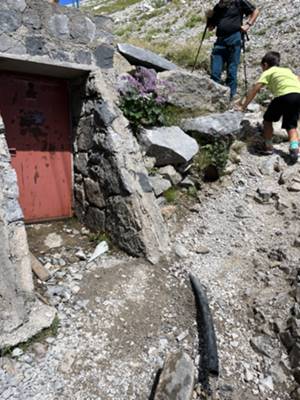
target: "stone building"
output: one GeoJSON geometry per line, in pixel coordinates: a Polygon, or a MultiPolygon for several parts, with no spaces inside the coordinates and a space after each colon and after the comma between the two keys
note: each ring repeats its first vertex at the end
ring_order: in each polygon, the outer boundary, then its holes
{"type": "Polygon", "coordinates": [[[31,335],[46,325],[53,317],[53,310],[39,311],[46,317],[41,325],[37,325],[34,317],[40,313],[32,310],[44,308],[34,299],[30,263],[24,221],[40,221],[68,217],[74,214],[87,226],[98,231],[106,231],[117,245],[132,255],[145,257],[155,263],[166,250],[168,245],[168,233],[154,198],[138,145],[128,126],[128,122],[117,107],[117,95],[113,84],[115,73],[114,66],[115,52],[111,28],[112,23],[109,18],[84,15],[77,9],[61,7],[44,0],[2,0],[0,6],[0,109],[4,125],[0,133],[0,236],[4,245],[0,251],[0,348],[13,344],[28,337],[28,325],[31,335]]]}

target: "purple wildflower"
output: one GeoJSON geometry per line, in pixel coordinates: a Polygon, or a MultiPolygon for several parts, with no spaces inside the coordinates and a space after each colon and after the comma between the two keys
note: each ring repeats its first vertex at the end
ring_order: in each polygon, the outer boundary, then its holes
{"type": "Polygon", "coordinates": [[[120,94],[120,106],[124,113],[124,114],[134,125],[141,124],[148,126],[150,125],[161,124],[163,120],[163,110],[167,102],[167,99],[170,92],[171,84],[162,80],[157,79],[157,74],[155,70],[142,67],[137,67],[135,71],[120,78],[118,84],[118,90],[120,94]]]}
{"type": "Polygon", "coordinates": [[[143,92],[148,93],[155,92],[156,88],[156,83],[157,81],[156,74],[155,70],[146,68],[144,67],[137,67],[137,69],[134,74],[135,79],[141,84],[143,92]]]}
{"type": "Polygon", "coordinates": [[[134,93],[139,94],[143,91],[143,88],[139,81],[137,80],[132,76],[128,74],[129,75],[123,75],[119,80],[117,89],[122,96],[126,96],[126,94],[130,94],[134,93]]]}
{"type": "Polygon", "coordinates": [[[164,104],[165,102],[166,104],[166,98],[163,96],[159,95],[155,98],[155,102],[160,105],[164,104]]]}

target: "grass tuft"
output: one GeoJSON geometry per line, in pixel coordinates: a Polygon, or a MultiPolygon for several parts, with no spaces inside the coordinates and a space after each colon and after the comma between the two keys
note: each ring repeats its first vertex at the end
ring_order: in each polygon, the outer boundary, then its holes
{"type": "Polygon", "coordinates": [[[167,203],[175,203],[178,198],[179,194],[178,189],[174,187],[171,187],[163,193],[164,198],[166,199],[167,203]]]}
{"type": "Polygon", "coordinates": [[[107,241],[105,242],[110,243],[110,239],[107,233],[103,232],[98,232],[94,233],[90,233],[88,238],[91,243],[99,243],[103,241],[107,241]]]}

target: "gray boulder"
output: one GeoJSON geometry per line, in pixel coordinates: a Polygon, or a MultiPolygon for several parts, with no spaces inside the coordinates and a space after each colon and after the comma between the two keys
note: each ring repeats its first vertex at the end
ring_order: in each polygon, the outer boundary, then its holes
{"type": "Polygon", "coordinates": [[[151,185],[156,196],[157,197],[159,196],[164,192],[169,189],[172,185],[169,180],[163,178],[159,176],[150,176],[149,179],[151,185]]]}
{"type": "Polygon", "coordinates": [[[195,185],[193,181],[188,177],[186,177],[180,182],[180,186],[185,187],[183,188],[188,188],[195,187],[195,185]]]}
{"type": "Polygon", "coordinates": [[[271,175],[275,172],[273,171],[278,171],[280,168],[280,159],[279,155],[274,155],[264,160],[263,161],[259,167],[260,172],[264,175],[271,175]]]}
{"type": "Polygon", "coordinates": [[[146,152],[146,156],[155,157],[156,161],[156,166],[176,165],[185,164],[191,160],[198,151],[199,147],[195,139],[186,134],[178,127],[163,127],[143,130],[140,136],[140,141],[146,152]]]}
{"type": "Polygon", "coordinates": [[[59,37],[60,39],[64,39],[69,37],[70,33],[69,28],[69,18],[65,15],[54,14],[50,19],[48,23],[48,27],[50,32],[53,36],[59,37]]]}
{"type": "Polygon", "coordinates": [[[169,180],[172,184],[172,185],[176,185],[180,183],[182,179],[181,175],[177,172],[173,166],[169,165],[170,166],[166,166],[159,169],[159,174],[163,176],[165,178],[169,180]]]}
{"type": "Polygon", "coordinates": [[[158,71],[172,70],[178,67],[164,58],[148,50],[143,49],[129,44],[118,44],[117,47],[118,50],[131,64],[136,65],[143,66],[148,68],[152,68],[158,71]]]}
{"type": "Polygon", "coordinates": [[[25,0],[7,0],[7,1],[3,3],[5,4],[1,4],[1,8],[5,9],[6,10],[14,10],[21,11],[21,12],[25,10],[26,6],[26,4],[25,0]]]}
{"type": "Polygon", "coordinates": [[[158,78],[168,83],[171,89],[164,87],[161,90],[163,95],[167,95],[169,103],[177,107],[193,111],[193,113],[197,112],[202,115],[213,112],[218,112],[226,110],[228,108],[229,98],[229,89],[226,87],[216,83],[205,74],[200,74],[192,73],[180,70],[174,70],[163,72],[158,74],[158,78]]]}
{"type": "Polygon", "coordinates": [[[194,138],[210,141],[217,138],[236,138],[240,135],[242,128],[241,124],[243,119],[243,114],[240,112],[234,112],[228,111],[224,113],[213,114],[208,116],[186,119],[181,122],[181,128],[186,132],[192,134],[194,138]]]}
{"type": "Polygon", "coordinates": [[[178,400],[191,400],[193,395],[194,377],[195,370],[192,359],[184,352],[180,352],[173,354],[169,354],[166,359],[158,384],[154,399],[159,400],[175,399],[178,400]]]}
{"type": "Polygon", "coordinates": [[[278,183],[281,185],[284,184],[289,184],[293,182],[299,175],[300,171],[300,167],[298,163],[297,164],[290,166],[281,173],[278,183]]]}

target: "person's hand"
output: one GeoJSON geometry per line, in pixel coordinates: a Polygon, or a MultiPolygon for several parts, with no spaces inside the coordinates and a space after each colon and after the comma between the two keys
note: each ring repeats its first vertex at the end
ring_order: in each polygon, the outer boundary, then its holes
{"type": "Polygon", "coordinates": [[[208,9],[210,10],[206,10],[205,15],[207,19],[209,19],[213,17],[214,11],[213,9],[208,9]]]}
{"type": "Polygon", "coordinates": [[[246,109],[243,104],[242,99],[238,99],[234,104],[233,107],[235,111],[245,112],[246,109]]]}
{"type": "Polygon", "coordinates": [[[244,112],[243,111],[243,106],[242,108],[241,104],[236,103],[233,105],[233,109],[236,111],[244,112]]]}
{"type": "Polygon", "coordinates": [[[247,33],[250,28],[250,24],[246,23],[241,26],[241,30],[243,33],[247,33]]]}

